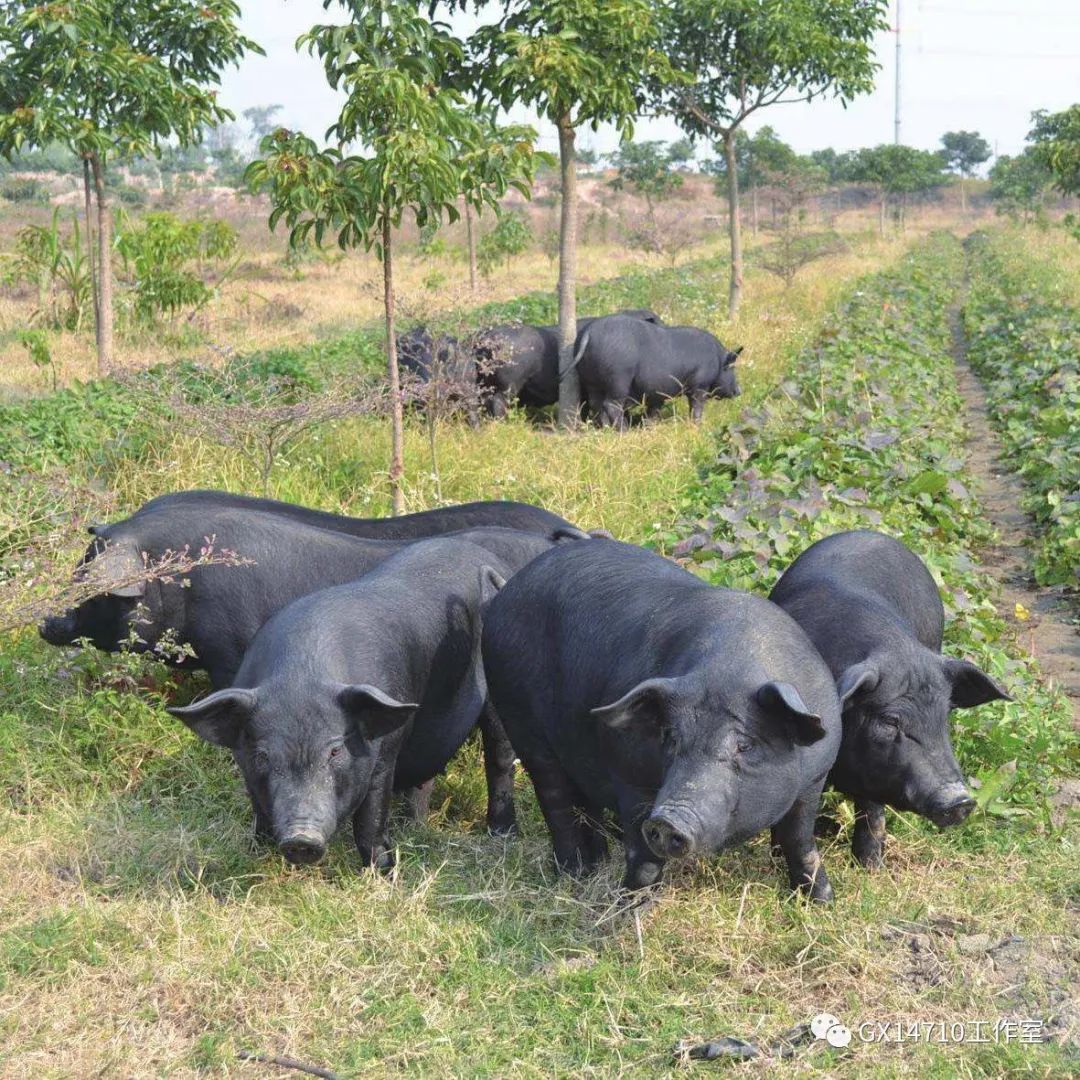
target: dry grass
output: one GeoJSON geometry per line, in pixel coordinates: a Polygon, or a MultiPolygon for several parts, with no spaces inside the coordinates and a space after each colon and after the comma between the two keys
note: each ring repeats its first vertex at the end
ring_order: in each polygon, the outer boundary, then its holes
{"type": "Polygon", "coordinates": [[[1054,228],[1047,230],[1032,227],[1022,228],[1014,227],[1007,230],[1008,242],[1002,249],[1016,265],[1024,267],[1040,266],[1045,270],[1040,279],[1040,285],[1051,290],[1056,298],[1080,308],[1080,241],[1061,229],[1054,228]]]}
{"type": "MultiPolygon", "coordinates": [[[[746,345],[738,366],[744,395],[735,401],[709,403],[703,426],[690,425],[684,401],[672,406],[665,421],[636,428],[619,440],[590,428],[577,437],[569,463],[565,441],[516,414],[508,423],[486,424],[476,433],[459,422],[444,424],[439,437],[440,484],[432,473],[426,430],[418,418],[408,421],[406,436],[407,508],[421,509],[444,502],[486,498],[514,498],[537,502],[589,527],[604,527],[632,541],[671,526],[713,443],[713,430],[776,388],[793,354],[811,339],[823,313],[834,304],[852,277],[884,266],[906,248],[907,239],[883,243],[870,236],[848,253],[823,260],[804,271],[789,291],[770,276],[753,270],[748,276],[748,298],[734,326],[726,318],[726,271],[715,269],[705,281],[715,281],[715,298],[701,305],[674,293],[657,299],[664,317],[710,327],[727,343],[746,345]]],[[[384,421],[359,419],[316,434],[277,468],[270,486],[272,495],[360,515],[387,513],[390,503],[386,472],[389,435],[384,421]]],[[[123,505],[133,507],[155,494],[177,487],[218,486],[236,490],[258,490],[255,471],[236,455],[223,455],[218,446],[178,433],[175,439],[161,443],[137,472],[127,471],[110,479],[123,505]]]]}
{"type": "MultiPolygon", "coordinates": [[[[373,255],[362,252],[343,254],[333,247],[288,266],[286,236],[267,232],[264,201],[250,198],[209,201],[193,196],[190,203],[176,211],[184,217],[212,213],[237,227],[245,260],[221,293],[196,316],[118,333],[115,366],[131,369],[188,356],[213,360],[222,356],[293,345],[374,322],[382,314],[381,269],[373,255]]],[[[451,233],[451,252],[436,258],[402,254],[397,263],[398,289],[408,308],[426,315],[511,298],[531,290],[555,289],[557,265],[535,248],[513,261],[472,292],[467,288],[467,269],[462,261],[457,226],[451,233]]],[[[16,334],[27,326],[36,303],[32,288],[0,288],[0,399],[47,391],[52,376],[33,367],[16,334]]],[[[666,262],[602,240],[595,225],[579,254],[579,280],[583,285],[616,276],[636,267],[661,267],[666,262]]],[[[59,385],[96,377],[93,331],[76,334],[63,330],[49,336],[59,385]]],[[[0,202],[0,251],[8,251],[21,224],[48,222],[47,208],[0,202]]],[[[952,221],[948,207],[928,207],[910,216],[906,240],[952,221]]],[[[702,241],[681,256],[681,263],[726,249],[726,235],[714,224],[702,224],[702,241]]],[[[865,235],[876,227],[874,209],[840,213],[834,227],[852,236],[865,235]]],[[[686,212],[700,215],[720,207],[715,198],[702,196],[686,212]]],[[[747,230],[745,241],[748,251],[770,239],[764,228],[756,238],[747,230]]],[[[973,225],[983,219],[973,214],[965,224],[973,225]]],[[[583,219],[589,219],[589,204],[583,205],[583,219]]],[[[534,218],[547,213],[537,207],[534,218]]]]}

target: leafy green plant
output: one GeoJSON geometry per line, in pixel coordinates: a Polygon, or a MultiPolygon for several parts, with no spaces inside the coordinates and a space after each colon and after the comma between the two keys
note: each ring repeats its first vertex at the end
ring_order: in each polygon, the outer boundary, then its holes
{"type": "Polygon", "coordinates": [[[971,284],[963,315],[969,342],[969,358],[984,381],[995,422],[1005,442],[1011,460],[1032,491],[1025,505],[1044,530],[1034,566],[1039,582],[1080,588],[1080,313],[1055,297],[1052,290],[1045,287],[1037,267],[1014,265],[1005,258],[1002,239],[975,233],[969,242],[971,284]]]}
{"type": "Polygon", "coordinates": [[[234,273],[240,261],[236,254],[239,239],[234,228],[225,221],[182,220],[167,212],[150,213],[137,225],[124,224],[118,236],[117,249],[132,290],[136,317],[148,322],[161,315],[175,316],[183,308],[199,309],[211,299],[215,292],[204,279],[207,268],[215,269],[217,290],[234,273]]]}
{"type": "Polygon", "coordinates": [[[490,277],[499,262],[504,262],[508,270],[512,257],[524,253],[533,241],[533,231],[527,220],[522,214],[515,212],[508,212],[499,215],[494,228],[482,237],[478,246],[478,259],[480,270],[485,277],[490,277]]]}
{"type": "Polygon", "coordinates": [[[20,342],[27,351],[32,364],[40,370],[45,370],[51,373],[51,387],[54,392],[57,388],[57,373],[53,357],[46,333],[41,330],[27,330],[20,333],[20,342]]]}
{"type": "Polygon", "coordinates": [[[34,284],[38,292],[38,304],[31,316],[31,322],[51,327],[79,330],[93,305],[92,281],[88,258],[84,250],[82,234],[77,216],[72,215],[72,229],[69,236],[60,225],[60,209],[55,208],[48,226],[26,225],[17,232],[15,249],[9,256],[9,265],[3,277],[9,282],[26,281],[34,284]]]}

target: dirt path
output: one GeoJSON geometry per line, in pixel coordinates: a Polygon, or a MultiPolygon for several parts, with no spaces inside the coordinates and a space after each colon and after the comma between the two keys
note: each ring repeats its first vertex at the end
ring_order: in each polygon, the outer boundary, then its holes
{"type": "Polygon", "coordinates": [[[991,425],[985,394],[966,357],[966,341],[958,310],[953,310],[951,317],[958,386],[966,406],[968,435],[967,448],[969,469],[988,517],[999,533],[998,542],[980,553],[983,564],[1001,583],[1003,614],[1016,630],[1020,643],[1037,659],[1044,674],[1067,694],[1072,704],[1075,725],[1080,729],[1080,636],[1077,611],[1055,590],[1041,587],[1034,582],[1029,542],[1036,532],[1034,520],[1020,508],[1025,489],[1022,481],[1003,464],[1001,445],[991,425]],[[1016,618],[1017,603],[1031,614],[1025,622],[1016,618]]]}

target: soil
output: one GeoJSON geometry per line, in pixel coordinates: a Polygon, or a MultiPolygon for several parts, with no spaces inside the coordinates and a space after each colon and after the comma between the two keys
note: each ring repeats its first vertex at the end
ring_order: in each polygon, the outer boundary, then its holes
{"type": "Polygon", "coordinates": [[[1060,589],[1040,587],[1033,578],[1030,545],[1038,530],[1032,518],[1021,508],[1025,489],[1021,479],[1009,471],[1002,458],[1002,447],[990,422],[985,392],[966,358],[966,343],[958,311],[951,313],[957,381],[967,411],[967,460],[976,491],[998,535],[997,542],[980,553],[980,561],[1001,583],[1001,612],[1015,629],[1021,646],[1036,658],[1042,671],[1071,701],[1075,726],[1080,730],[1080,611],[1060,589]],[[1025,610],[1031,615],[1026,619],[1018,619],[1015,612],[1025,610]]]}

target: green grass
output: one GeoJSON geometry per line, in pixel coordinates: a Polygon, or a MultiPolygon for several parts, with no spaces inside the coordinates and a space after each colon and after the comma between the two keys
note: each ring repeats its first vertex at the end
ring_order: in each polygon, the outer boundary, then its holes
{"type": "MultiPolygon", "coordinates": [[[[987,531],[963,483],[958,414],[943,316],[959,277],[959,247],[943,238],[881,275],[860,280],[849,301],[824,315],[851,287],[855,262],[809,277],[785,295],[754,278],[742,333],[750,344],[743,399],[712,405],[702,429],[671,421],[631,432],[558,437],[519,418],[473,433],[454,423],[442,436],[443,498],[529,497],[588,525],[605,525],[626,539],[693,549],[699,573],[765,590],[780,566],[820,533],[877,518],[925,554],[948,593],[950,649],[972,654],[1009,683],[1019,700],[960,718],[958,747],[966,769],[990,779],[1015,759],[1016,771],[963,829],[940,834],[907,815],[891,814],[887,869],[869,876],[847,853],[850,810],[837,806],[843,831],[822,848],[838,899],[828,908],[789,899],[764,839],[676,871],[651,908],[634,916],[614,908],[619,858],[584,884],[554,876],[546,833],[526,781],[518,780],[524,837],[511,843],[486,836],[479,751],[470,745],[438,786],[429,823],[394,822],[401,863],[393,880],[358,872],[345,835],[321,867],[296,871],[250,841],[245,795],[225,755],[194,741],[161,707],[191,684],[143,662],[47,649],[29,630],[7,636],[0,657],[0,1075],[268,1075],[267,1067],[239,1061],[238,1051],[289,1055],[351,1077],[415,1072],[434,1076],[664,1075],[680,1071],[675,1043],[724,1035],[764,1041],[826,1009],[847,1020],[967,1020],[1066,1015],[1060,998],[1075,981],[1075,836],[1048,819],[1045,797],[1074,764],[1064,711],[1006,636],[976,554],[987,531]],[[894,426],[898,441],[869,451],[858,433],[894,426]],[[734,544],[749,554],[711,553],[707,543],[734,544]]],[[[1063,1046],[907,1045],[810,1046],[784,1067],[809,1075],[942,1076],[1065,1075],[1077,1062],[1063,1046]]],[[[273,494],[360,512],[385,509],[385,434],[374,421],[344,423],[299,446],[274,475],[273,494]]],[[[69,462],[130,505],[173,485],[250,486],[251,473],[202,439],[163,430],[131,454],[101,445],[69,462]]],[[[654,302],[669,316],[718,323],[723,270],[702,268],[683,280],[658,275],[654,302]]],[[[423,428],[411,425],[407,444],[412,505],[433,501],[423,428]]],[[[754,1076],[776,1071],[776,1063],[752,1062],[736,1070],[754,1076]]]]}

